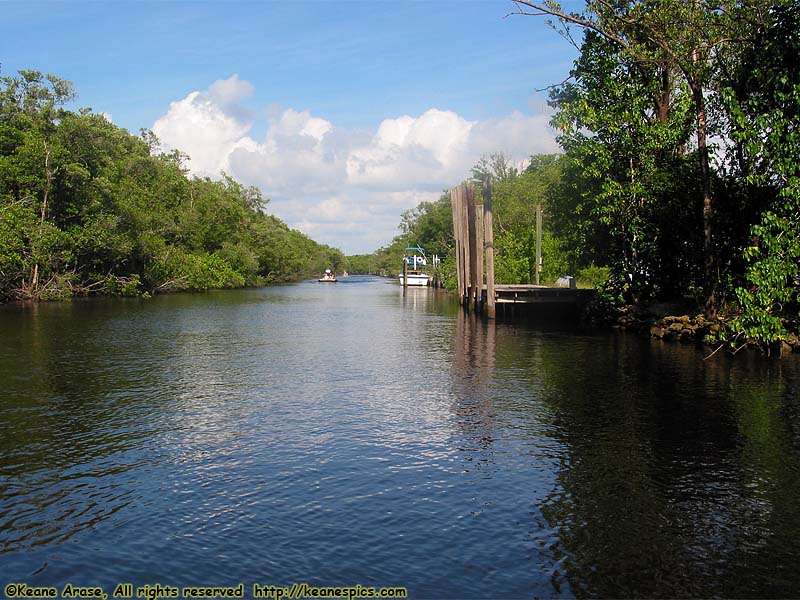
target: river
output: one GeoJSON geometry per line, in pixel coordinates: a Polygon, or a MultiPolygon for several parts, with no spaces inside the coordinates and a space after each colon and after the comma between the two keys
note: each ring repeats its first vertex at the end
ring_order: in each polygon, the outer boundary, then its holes
{"type": "Polygon", "coordinates": [[[800,586],[800,366],[795,358],[772,362],[742,353],[733,358],[720,354],[705,362],[702,349],[616,333],[587,333],[480,321],[460,313],[451,296],[422,289],[402,289],[380,278],[351,277],[336,284],[305,283],[261,289],[0,307],[0,584],[102,586],[109,596],[116,583],[210,586],[286,585],[406,587],[411,598],[647,597],[797,597],[800,586]]]}

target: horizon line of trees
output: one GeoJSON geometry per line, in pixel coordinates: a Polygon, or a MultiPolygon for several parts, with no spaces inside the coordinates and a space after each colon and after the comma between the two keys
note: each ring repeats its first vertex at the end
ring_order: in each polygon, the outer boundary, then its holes
{"type": "MultiPolygon", "coordinates": [[[[515,0],[519,15],[544,16],[581,51],[568,80],[552,88],[550,99],[562,154],[533,156],[521,173],[500,153],[481,159],[470,176],[478,185],[488,176],[492,181],[495,215],[496,276],[500,283],[531,282],[534,272],[535,204],[544,207],[544,281],[569,272],[597,285],[610,305],[689,301],[711,318],[723,316],[730,337],[774,342],[798,331],[800,316],[800,137],[800,0],[697,0],[693,2],[634,0],[585,0],[582,11],[566,12],[558,3],[515,0]]],[[[70,82],[24,70],[17,78],[0,77],[0,299],[61,297],[81,293],[130,293],[254,285],[310,274],[330,266],[355,272],[396,273],[403,247],[416,244],[445,257],[445,274],[452,269],[452,223],[448,192],[401,215],[400,234],[387,246],[370,255],[344,257],[338,250],[319,245],[262,211],[265,201],[257,191],[225,177],[220,181],[187,177],[180,153],[156,155],[153,135],[133,136],[86,109],[74,114],[60,107],[74,95],[70,82]]]]}
{"type": "Polygon", "coordinates": [[[62,106],[76,96],[71,82],[32,70],[21,70],[18,76],[0,76],[0,302],[16,299],[46,300],[93,294],[126,295],[262,285],[307,277],[344,264],[342,251],[318,243],[263,210],[267,202],[257,188],[242,185],[224,173],[219,181],[189,175],[181,152],[157,153],[158,141],[149,130],[136,137],[87,108],[73,113],[62,106]]]}

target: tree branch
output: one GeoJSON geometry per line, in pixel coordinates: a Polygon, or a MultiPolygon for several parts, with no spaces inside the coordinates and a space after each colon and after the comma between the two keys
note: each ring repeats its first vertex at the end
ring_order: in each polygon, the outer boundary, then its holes
{"type": "Polygon", "coordinates": [[[574,79],[573,78],[572,74],[563,80],[559,83],[550,85],[543,88],[534,89],[537,92],[541,92],[546,91],[560,87],[567,83],[570,79],[574,79]]]}
{"type": "Polygon", "coordinates": [[[568,14],[562,11],[535,3],[529,0],[512,0],[518,8],[518,11],[509,13],[509,15],[536,16],[553,16],[564,22],[568,22],[593,31],[605,38],[620,45],[622,47],[626,49],[629,45],[626,40],[617,35],[612,33],[593,23],[576,15],[568,14]],[[535,11],[536,12],[527,12],[526,7],[535,11]]]}

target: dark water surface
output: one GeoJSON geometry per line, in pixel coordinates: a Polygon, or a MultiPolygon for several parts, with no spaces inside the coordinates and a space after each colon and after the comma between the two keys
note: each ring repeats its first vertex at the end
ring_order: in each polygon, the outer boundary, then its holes
{"type": "Polygon", "coordinates": [[[413,598],[501,598],[625,596],[799,596],[800,590],[800,367],[795,359],[771,363],[742,355],[702,361],[702,350],[623,335],[588,335],[482,323],[461,315],[448,297],[410,288],[405,299],[399,287],[384,280],[354,277],[334,285],[312,283],[258,290],[0,308],[0,584],[23,582],[37,586],[102,585],[110,595],[115,583],[189,585],[286,584],[405,586],[413,598]]]}

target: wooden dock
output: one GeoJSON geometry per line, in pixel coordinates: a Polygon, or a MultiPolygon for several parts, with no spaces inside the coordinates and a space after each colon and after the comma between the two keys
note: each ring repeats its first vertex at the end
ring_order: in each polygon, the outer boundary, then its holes
{"type": "MultiPolygon", "coordinates": [[[[531,304],[554,303],[568,303],[579,304],[592,298],[596,291],[589,289],[580,289],[560,288],[537,285],[495,284],[494,288],[496,304],[531,304]]],[[[487,286],[483,286],[483,297],[485,298],[487,291],[487,286]]]]}
{"type": "MultiPolygon", "coordinates": [[[[537,305],[539,311],[578,312],[595,294],[595,290],[516,284],[494,284],[494,261],[493,222],[490,181],[486,179],[482,185],[483,205],[475,203],[475,191],[472,183],[464,182],[450,191],[455,244],[458,294],[460,305],[484,314],[489,318],[495,318],[496,307],[504,310],[507,306],[513,314],[518,306],[537,305]]],[[[541,268],[540,244],[537,244],[537,263],[536,282],[541,268]]],[[[537,236],[541,234],[541,210],[537,208],[537,236]]]]}
{"type": "MultiPolygon", "coordinates": [[[[594,289],[577,289],[550,287],[538,285],[517,285],[495,284],[494,291],[497,317],[530,320],[544,324],[563,326],[570,323],[577,324],[580,320],[586,306],[597,295],[594,289]]],[[[481,304],[485,305],[487,301],[487,289],[484,285],[481,304]]]]}

